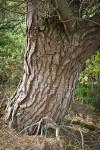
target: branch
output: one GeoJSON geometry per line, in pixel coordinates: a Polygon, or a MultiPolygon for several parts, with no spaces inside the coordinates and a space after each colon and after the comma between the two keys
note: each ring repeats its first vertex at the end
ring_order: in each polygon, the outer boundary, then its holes
{"type": "Polygon", "coordinates": [[[99,130],[100,132],[100,128],[99,128],[96,126],[92,124],[83,122],[84,121],[78,120],[72,120],[68,119],[68,123],[70,123],[76,125],[80,125],[80,126],[88,129],[92,131],[99,130]]]}
{"type": "Polygon", "coordinates": [[[94,16],[89,19],[93,22],[94,22],[98,23],[100,26],[100,12],[94,15],[94,16]]]}
{"type": "Polygon", "coordinates": [[[76,21],[75,20],[71,20],[70,19],[74,16],[74,14],[71,8],[70,7],[69,3],[67,2],[65,1],[67,0],[61,0],[63,1],[59,0],[52,0],[52,4],[53,4],[55,8],[58,8],[56,10],[58,14],[59,18],[59,20],[61,20],[63,22],[66,34],[69,35],[73,33],[74,31],[75,33],[76,25],[76,21]],[[65,22],[67,21],[67,19],[68,21],[69,19],[71,21],[65,22]]]}

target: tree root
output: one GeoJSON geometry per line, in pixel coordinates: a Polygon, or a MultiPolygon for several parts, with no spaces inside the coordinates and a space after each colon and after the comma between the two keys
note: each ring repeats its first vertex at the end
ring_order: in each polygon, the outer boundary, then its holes
{"type": "MultiPolygon", "coordinates": [[[[61,150],[65,149],[64,148],[63,143],[62,145],[62,141],[60,137],[60,131],[61,129],[67,132],[65,133],[69,133],[68,132],[73,135],[72,136],[75,140],[76,138],[73,132],[72,132],[68,129],[72,129],[74,128],[66,125],[57,125],[52,119],[47,116],[42,118],[41,117],[40,121],[37,122],[30,125],[26,127],[17,134],[15,135],[7,141],[5,143],[1,149],[4,149],[7,145],[8,144],[12,142],[12,140],[16,138],[22,133],[26,130],[32,127],[34,127],[36,129],[34,133],[34,136],[37,137],[38,137],[39,134],[41,138],[42,137],[45,135],[45,137],[47,137],[47,133],[48,129],[53,129],[55,131],[55,135],[57,142],[57,146],[59,146],[61,150]]],[[[93,130],[98,128],[94,128],[94,126],[81,122],[78,120],[79,121],[74,121],[73,123],[73,121],[70,123],[83,126],[87,128],[87,127],[91,129],[92,126],[92,131],[95,131],[93,130]]],[[[82,131],[81,132],[80,128],[78,128],[79,134],[80,132],[81,140],[81,148],[84,149],[84,139],[82,131]]],[[[49,144],[47,141],[47,145],[49,146],[49,144]]]]}
{"type": "Polygon", "coordinates": [[[41,117],[41,120],[28,126],[23,129],[17,134],[12,137],[12,138],[5,142],[5,143],[1,149],[4,149],[7,145],[8,144],[12,142],[12,140],[16,138],[17,137],[27,129],[32,127],[37,126],[37,130],[35,136],[38,136],[41,129],[41,136],[43,136],[43,133],[46,135],[48,129],[50,128],[55,130],[56,132],[55,137],[56,135],[57,142],[59,145],[61,149],[62,150],[63,150],[63,146],[61,142],[59,134],[60,130],[60,126],[57,125],[51,118],[47,117],[43,117],[42,119],[41,117]],[[43,121],[45,121],[45,125],[42,125],[43,121]]]}
{"type": "MultiPolygon", "coordinates": [[[[18,133],[16,134],[8,140],[6,141],[5,142],[5,143],[1,148],[0,150],[6,149],[4,148],[8,145],[6,144],[9,144],[22,133],[26,130],[32,127],[33,127],[37,130],[35,130],[33,138],[37,139],[36,138],[36,137],[45,138],[43,137],[47,138],[47,133],[48,129],[53,129],[55,131],[56,143],[57,149],[64,150],[64,144],[61,138],[60,137],[60,131],[61,129],[64,130],[64,134],[66,132],[67,134],[70,133],[75,141],[75,138],[77,141],[77,139],[73,132],[70,131],[71,128],[73,131],[73,127],[72,127],[65,125],[57,125],[52,119],[47,116],[48,117],[44,117],[42,118],[37,122],[32,124],[26,127],[18,133]],[[39,135],[41,136],[38,136],[39,135]]],[[[82,131],[81,131],[78,126],[78,130],[80,134],[81,138],[81,148],[84,150],[84,139],[82,131]]],[[[51,147],[50,143],[45,139],[44,146],[49,148],[50,147],[51,147]]]]}

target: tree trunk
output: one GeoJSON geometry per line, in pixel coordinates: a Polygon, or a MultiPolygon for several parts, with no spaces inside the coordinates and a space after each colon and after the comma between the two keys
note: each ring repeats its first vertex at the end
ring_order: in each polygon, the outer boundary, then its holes
{"type": "Polygon", "coordinates": [[[98,28],[93,28],[87,33],[81,33],[75,32],[72,34],[67,36],[65,32],[63,22],[59,21],[58,17],[53,16],[50,18],[47,13],[50,5],[44,1],[39,2],[39,0],[36,2],[32,2],[28,1],[27,8],[26,22],[27,28],[26,33],[27,31],[27,43],[24,62],[24,74],[22,80],[13,96],[8,109],[8,119],[12,126],[17,129],[21,131],[22,129],[26,128],[26,132],[30,134],[34,134],[33,131],[33,126],[25,128],[38,121],[45,116],[48,116],[48,118],[52,118],[52,120],[58,124],[60,124],[66,113],[73,98],[74,91],[77,78],[80,71],[83,65],[87,58],[92,55],[95,50],[97,50],[100,45],[99,40],[98,28]]]}

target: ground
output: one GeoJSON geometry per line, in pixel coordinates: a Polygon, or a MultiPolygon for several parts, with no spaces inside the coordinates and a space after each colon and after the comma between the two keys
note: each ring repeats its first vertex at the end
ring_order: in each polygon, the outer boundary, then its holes
{"type": "MultiPolygon", "coordinates": [[[[60,136],[61,142],[64,148],[62,149],[65,150],[100,150],[100,110],[90,106],[87,106],[83,104],[76,104],[74,103],[71,108],[68,115],[66,115],[65,119],[64,119],[60,134],[60,136]]],[[[60,143],[56,140],[55,136],[52,131],[49,131],[48,135],[44,135],[43,137],[37,136],[29,136],[24,134],[20,134],[15,130],[8,127],[7,123],[4,119],[4,115],[5,111],[4,110],[5,106],[2,106],[0,109],[0,150],[61,150],[60,143]]],[[[2,98],[2,93],[0,98],[2,98]]]]}

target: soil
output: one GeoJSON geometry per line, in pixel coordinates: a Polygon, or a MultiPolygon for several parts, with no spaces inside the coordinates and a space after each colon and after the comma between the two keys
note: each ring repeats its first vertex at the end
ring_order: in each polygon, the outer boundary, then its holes
{"type": "MultiPolygon", "coordinates": [[[[4,121],[4,116],[5,110],[4,112],[5,107],[4,103],[1,107],[0,105],[0,150],[84,150],[100,150],[100,110],[90,106],[88,106],[81,104],[73,104],[70,110],[68,115],[66,115],[65,119],[64,119],[60,134],[60,141],[59,143],[55,137],[55,134],[48,134],[50,135],[39,137],[41,136],[29,136],[25,134],[20,134],[14,129],[9,128],[5,120],[4,121]],[[61,147],[60,142],[63,146],[63,148],[61,147]]],[[[7,100],[4,101],[7,102],[7,100]]]]}

